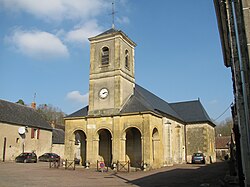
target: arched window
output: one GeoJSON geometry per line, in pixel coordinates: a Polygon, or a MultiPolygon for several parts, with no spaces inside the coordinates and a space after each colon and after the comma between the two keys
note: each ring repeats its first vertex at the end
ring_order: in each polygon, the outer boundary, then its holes
{"type": "Polygon", "coordinates": [[[102,48],[102,52],[101,61],[102,65],[106,65],[109,64],[109,48],[108,47],[104,47],[102,48]]]}
{"type": "Polygon", "coordinates": [[[125,50],[125,66],[128,70],[129,68],[129,54],[128,50],[125,50]]]}

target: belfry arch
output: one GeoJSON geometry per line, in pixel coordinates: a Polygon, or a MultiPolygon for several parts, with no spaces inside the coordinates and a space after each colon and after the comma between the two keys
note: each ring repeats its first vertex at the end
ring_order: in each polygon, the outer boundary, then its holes
{"type": "Polygon", "coordinates": [[[74,132],[75,138],[75,158],[77,158],[81,160],[81,165],[85,165],[86,161],[86,134],[81,130],[77,130],[74,132]]]}
{"type": "Polygon", "coordinates": [[[99,131],[98,129],[99,142],[98,153],[100,161],[104,161],[106,166],[109,166],[110,168],[112,161],[112,136],[109,130],[105,129],[100,129],[99,131]]]}
{"type": "Polygon", "coordinates": [[[126,142],[125,151],[126,155],[129,159],[130,161],[130,165],[133,167],[139,167],[141,166],[142,158],[142,148],[141,133],[137,128],[133,127],[126,129],[126,142]]]}

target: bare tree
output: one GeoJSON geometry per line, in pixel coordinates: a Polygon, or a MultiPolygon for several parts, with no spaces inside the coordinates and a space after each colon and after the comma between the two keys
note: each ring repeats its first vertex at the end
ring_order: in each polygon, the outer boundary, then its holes
{"type": "Polygon", "coordinates": [[[37,111],[43,116],[45,120],[49,122],[50,124],[54,124],[57,128],[64,125],[64,121],[63,118],[65,117],[65,113],[60,109],[57,107],[52,106],[54,105],[48,104],[50,105],[44,104],[42,104],[38,106],[37,111]]]}
{"type": "Polygon", "coordinates": [[[216,135],[217,137],[218,135],[225,136],[230,136],[232,131],[233,126],[233,122],[231,118],[227,118],[227,119],[221,122],[217,125],[215,129],[216,135]]]}

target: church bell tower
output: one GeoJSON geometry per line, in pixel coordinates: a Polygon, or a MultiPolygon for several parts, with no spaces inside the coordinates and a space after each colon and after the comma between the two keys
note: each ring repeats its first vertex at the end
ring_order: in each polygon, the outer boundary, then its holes
{"type": "Polygon", "coordinates": [[[90,43],[90,67],[89,90],[89,107],[88,116],[108,116],[118,114],[125,103],[133,93],[135,84],[134,69],[134,49],[136,45],[132,40],[125,35],[122,31],[111,28],[105,32],[89,39],[90,43]]]}

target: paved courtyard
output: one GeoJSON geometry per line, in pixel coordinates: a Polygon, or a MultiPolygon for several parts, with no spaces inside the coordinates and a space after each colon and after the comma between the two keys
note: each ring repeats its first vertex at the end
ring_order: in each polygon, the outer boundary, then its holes
{"type": "Polygon", "coordinates": [[[227,167],[227,163],[223,162],[207,165],[194,165],[188,164],[172,166],[150,171],[140,171],[127,173],[123,172],[117,173],[113,171],[103,172],[97,172],[95,168],[85,169],[77,166],[76,170],[66,170],[62,167],[58,169],[54,168],[49,168],[49,163],[25,163],[27,164],[8,162],[2,163],[0,165],[0,186],[3,187],[22,186],[20,187],[39,186],[51,187],[58,186],[86,187],[91,186],[99,187],[114,186],[120,186],[163,187],[174,187],[191,186],[189,187],[208,186],[219,187],[220,185],[219,180],[225,178],[227,167]]]}

